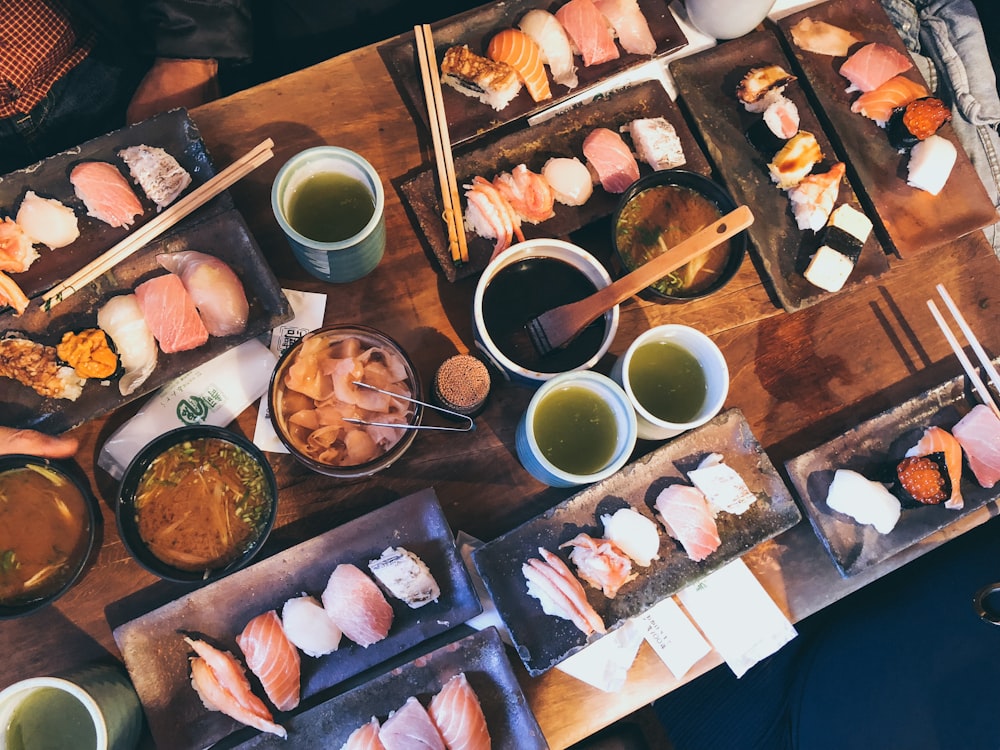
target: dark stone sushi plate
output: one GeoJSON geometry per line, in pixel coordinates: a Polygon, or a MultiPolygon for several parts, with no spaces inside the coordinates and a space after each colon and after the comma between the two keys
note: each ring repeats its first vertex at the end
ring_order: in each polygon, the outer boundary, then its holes
{"type": "MultiPolygon", "coordinates": [[[[530,116],[586,91],[620,73],[687,46],[688,41],[669,8],[669,0],[637,0],[657,46],[654,55],[627,54],[618,44],[620,58],[602,64],[586,67],[579,56],[574,56],[579,83],[573,90],[555,83],[546,67],[553,98],[535,103],[524,87],[504,109],[498,112],[489,105],[460,93],[449,86],[441,86],[451,142],[457,144],[485,134],[498,127],[530,116]]],[[[566,1],[547,2],[536,0],[501,0],[477,7],[431,25],[438,67],[449,47],[467,44],[472,52],[484,56],[492,36],[505,28],[514,27],[529,10],[540,9],[554,13],[566,1]]],[[[427,109],[413,32],[408,32],[380,46],[379,51],[387,68],[405,99],[425,127],[429,127],[427,109]]]]}
{"type": "MultiPolygon", "coordinates": [[[[301,695],[306,700],[430,638],[453,628],[481,612],[480,603],[455,546],[453,536],[433,490],[428,489],[403,498],[197,590],[114,629],[114,637],[143,706],[156,746],[182,750],[207,747],[243,726],[223,714],[205,709],[190,683],[189,648],[182,638],[187,634],[202,638],[239,656],[235,638],[251,618],[268,610],[279,609],[287,599],[306,593],[320,596],[333,569],[340,563],[352,563],[366,571],[368,561],[377,558],[387,546],[403,546],[425,561],[442,590],[440,600],[415,610],[390,597],[395,617],[387,638],[365,649],[343,638],[339,650],[322,658],[301,657],[301,695]]],[[[256,694],[264,695],[255,678],[251,678],[256,694]]],[[[280,724],[289,716],[276,713],[276,719],[280,724]]]]}
{"type": "Polygon", "coordinates": [[[570,622],[544,613],[539,602],[528,595],[521,567],[542,546],[560,555],[569,564],[567,551],[556,547],[583,532],[598,538],[604,534],[600,516],[628,506],[654,521],[660,533],[659,559],[646,568],[632,567],[639,577],[623,586],[614,600],[585,583],[588,599],[611,631],[623,623],[798,523],[802,518],[796,503],[747,423],[741,411],[735,408],[725,411],[706,424],[676,438],[602,482],[594,484],[513,531],[473,551],[473,559],[529,673],[536,677],[588,644],[587,638],[570,622]],[[658,494],[671,483],[689,483],[685,475],[710,453],[722,453],[727,464],[739,473],[758,500],[741,516],[721,512],[716,520],[722,545],[701,563],[692,561],[654,518],[653,505],[658,494]]]}
{"type": "MultiPolygon", "coordinates": [[[[684,104],[704,140],[709,156],[735,201],[749,206],[756,219],[748,231],[753,249],[782,307],[790,312],[818,303],[832,294],[806,281],[803,274],[819,244],[816,232],[798,229],[787,194],[771,181],[767,165],[769,158],[752,146],[745,136],[746,129],[762,116],[747,112],[736,97],[737,84],[750,69],[774,64],[794,73],[778,38],[769,31],[760,31],[669,64],[684,104]]],[[[797,105],[800,116],[800,129],[813,133],[825,158],[813,170],[822,173],[835,162],[844,160],[835,150],[812,108],[800,83],[796,81],[785,87],[784,95],[797,105]]],[[[876,233],[872,232],[848,281],[838,293],[847,292],[880,276],[888,270],[888,261],[876,233]]],[[[841,182],[837,204],[846,203],[864,211],[849,180],[845,178],[841,182]]]]}
{"type": "Polygon", "coordinates": [[[967,466],[963,466],[961,489],[964,499],[964,509],[952,510],[940,505],[903,509],[898,522],[888,534],[879,534],[873,526],[857,524],[851,517],[832,510],[826,506],[826,499],[835,471],[842,468],[854,470],[871,479],[882,476],[886,465],[893,465],[904,457],[905,452],[917,443],[926,427],[938,425],[948,430],[977,403],[969,397],[967,379],[960,375],[862,423],[846,433],[785,463],[787,472],[804,510],[816,533],[830,554],[842,576],[849,577],[887,559],[1000,497],[1000,486],[987,490],[980,486],[967,466]]]}
{"type": "Polygon", "coordinates": [[[400,708],[410,696],[416,697],[426,709],[433,697],[451,677],[464,672],[483,709],[493,749],[498,750],[542,750],[548,746],[520,688],[497,631],[492,627],[435,650],[354,689],[293,717],[284,724],[289,734],[287,741],[265,733],[237,746],[243,750],[293,747],[297,750],[325,750],[342,747],[351,733],[374,716],[384,723],[390,713],[400,708]]]}
{"type": "MultiPolygon", "coordinates": [[[[778,24],[805,80],[812,90],[831,137],[848,158],[848,170],[857,176],[856,184],[873,206],[896,252],[904,257],[939,247],[957,238],[998,221],[997,213],[976,172],[950,125],[946,125],[937,133],[956,145],[957,160],[943,190],[937,196],[906,185],[908,155],[899,153],[889,142],[884,131],[871,120],[850,110],[850,105],[859,94],[845,92],[849,83],[838,71],[845,59],[807,52],[797,47],[791,39],[790,28],[804,17],[827,22],[848,30],[865,43],[877,42],[891,46],[905,55],[909,54],[878,0],[832,0],[782,19],[778,24]]],[[[902,75],[926,84],[919,71],[914,67],[902,75]]]]}
{"type": "MultiPolygon", "coordinates": [[[[501,136],[487,138],[456,150],[454,160],[458,185],[466,184],[477,174],[489,179],[522,163],[538,173],[550,157],[575,157],[583,161],[582,142],[596,126],[615,130],[637,118],[663,116],[673,125],[681,142],[687,162],[683,168],[710,176],[710,166],[679,110],[659,81],[649,80],[616,90],[570,109],[542,122],[501,136]]],[[[467,232],[470,262],[458,266],[452,261],[444,223],[436,170],[428,166],[405,178],[399,188],[416,219],[420,230],[447,278],[452,281],[479,273],[488,264],[495,243],[467,232]]],[[[613,214],[621,196],[606,192],[597,184],[590,199],[582,206],[572,207],[556,203],[554,217],[535,225],[523,222],[522,230],[526,238],[565,236],[598,219],[613,214]]],[[[651,172],[648,165],[640,162],[640,174],[651,172]]]]}

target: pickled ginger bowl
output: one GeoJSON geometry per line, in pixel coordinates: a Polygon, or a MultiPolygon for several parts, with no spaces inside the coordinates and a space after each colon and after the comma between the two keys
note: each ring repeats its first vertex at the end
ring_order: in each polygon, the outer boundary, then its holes
{"type": "MultiPolygon", "coordinates": [[[[678,169],[656,171],[639,179],[623,193],[612,219],[612,242],[623,273],[629,273],[736,208],[735,202],[719,184],[699,173],[678,169]]],[[[680,302],[705,297],[723,288],[739,270],[746,252],[747,232],[743,231],[666,276],[643,291],[642,297],[658,303],[680,302]]]]}
{"type": "Polygon", "coordinates": [[[380,331],[360,325],[333,325],[307,334],[283,354],[273,372],[268,392],[270,417],[279,439],[299,462],[318,473],[343,479],[359,479],[386,469],[408,449],[416,437],[417,430],[404,427],[421,424],[422,406],[409,399],[420,399],[421,386],[417,371],[409,357],[395,341],[380,331]]]}

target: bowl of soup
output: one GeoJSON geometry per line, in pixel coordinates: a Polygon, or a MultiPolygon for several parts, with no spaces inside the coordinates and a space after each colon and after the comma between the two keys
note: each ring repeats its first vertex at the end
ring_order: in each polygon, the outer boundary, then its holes
{"type": "Polygon", "coordinates": [[[615,306],[597,319],[566,346],[543,355],[535,349],[525,326],[532,319],[553,308],[582,299],[611,284],[611,277],[602,264],[586,250],[568,242],[554,239],[532,239],[512,246],[489,263],[478,280],[473,303],[473,321],[476,346],[505,378],[519,382],[536,385],[561,373],[592,368],[607,352],[616,334],[619,321],[619,306],[615,306]]]}
{"type": "MultiPolygon", "coordinates": [[[[612,241],[623,273],[631,272],[736,208],[734,201],[719,184],[701,174],[684,170],[674,169],[654,172],[641,178],[630,186],[622,196],[612,219],[612,241]]],[[[701,298],[716,292],[728,283],[740,268],[746,252],[747,236],[745,231],[711,249],[648,287],[641,296],[659,303],[678,302],[701,298]]]]}
{"type": "Polygon", "coordinates": [[[26,455],[0,456],[0,620],[27,615],[52,602],[66,592],[80,576],[92,551],[95,537],[95,517],[94,502],[88,486],[70,464],[26,455]]]}
{"type": "Polygon", "coordinates": [[[409,428],[422,422],[422,406],[413,399],[420,399],[421,385],[416,368],[402,347],[387,335],[373,328],[357,325],[333,325],[308,333],[282,355],[273,372],[268,393],[271,421],[280,440],[299,462],[316,472],[341,479],[360,479],[386,469],[406,452],[415,439],[417,431],[409,428]]]}
{"type": "Polygon", "coordinates": [[[243,567],[259,553],[276,519],[278,494],[273,472],[262,452],[249,440],[229,430],[205,424],[173,429],[145,445],[130,463],[123,476],[116,509],[118,531],[126,549],[140,565],[163,579],[187,582],[216,580],[243,567]]]}

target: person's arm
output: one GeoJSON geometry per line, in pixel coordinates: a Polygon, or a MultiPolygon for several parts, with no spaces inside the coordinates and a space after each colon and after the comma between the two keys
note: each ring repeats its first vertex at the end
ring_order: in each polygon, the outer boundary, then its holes
{"type": "Polygon", "coordinates": [[[25,454],[50,458],[68,458],[74,455],[78,447],[78,442],[75,438],[67,436],[53,436],[32,430],[25,430],[6,427],[0,427],[0,455],[13,454],[25,454]]]}

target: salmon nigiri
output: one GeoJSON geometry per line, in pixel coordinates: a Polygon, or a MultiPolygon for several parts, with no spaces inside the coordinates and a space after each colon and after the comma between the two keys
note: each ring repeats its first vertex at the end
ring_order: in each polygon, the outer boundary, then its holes
{"type": "Polygon", "coordinates": [[[369,722],[354,730],[340,750],[386,750],[379,737],[380,724],[374,716],[369,722]]]}
{"type": "Polygon", "coordinates": [[[482,708],[464,673],[460,673],[450,679],[431,701],[429,708],[429,714],[449,750],[490,750],[491,742],[482,708]]]}
{"type": "Polygon", "coordinates": [[[539,552],[543,559],[531,558],[522,567],[522,572],[527,582],[528,594],[540,601],[544,613],[569,620],[587,636],[594,632],[605,633],[606,628],[600,616],[588,601],[583,587],[562,560],[550,551],[540,547],[539,552]]]}
{"type": "Polygon", "coordinates": [[[535,103],[552,97],[547,75],[544,69],[542,51],[534,39],[519,29],[507,28],[496,34],[488,44],[487,55],[490,59],[510,65],[517,73],[535,103]]]}
{"type": "Polygon", "coordinates": [[[956,510],[964,508],[964,500],[960,488],[963,454],[961,444],[953,435],[943,428],[936,426],[931,426],[925,430],[919,442],[905,453],[907,457],[923,456],[939,452],[944,453],[945,463],[951,482],[951,495],[944,503],[945,507],[956,510]]]}
{"type": "Polygon", "coordinates": [[[928,96],[928,91],[923,85],[902,76],[896,76],[875,89],[863,94],[850,105],[852,111],[863,115],[875,121],[881,126],[888,121],[894,110],[899,107],[903,107],[917,99],[928,96]]]}
{"type": "Polygon", "coordinates": [[[300,658],[297,650],[285,633],[276,611],[270,610],[250,620],[236,640],[245,657],[247,665],[260,681],[268,697],[279,711],[288,711],[298,706],[300,695],[300,658]]]}

